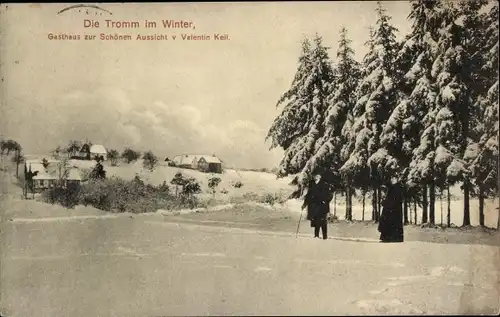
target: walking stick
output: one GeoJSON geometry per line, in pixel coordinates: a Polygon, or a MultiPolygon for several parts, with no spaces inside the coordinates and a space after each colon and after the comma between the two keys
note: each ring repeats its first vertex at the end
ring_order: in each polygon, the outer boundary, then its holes
{"type": "Polygon", "coordinates": [[[302,217],[303,209],[301,209],[300,217],[299,220],[296,233],[296,237],[297,239],[298,235],[299,230],[302,217]]]}

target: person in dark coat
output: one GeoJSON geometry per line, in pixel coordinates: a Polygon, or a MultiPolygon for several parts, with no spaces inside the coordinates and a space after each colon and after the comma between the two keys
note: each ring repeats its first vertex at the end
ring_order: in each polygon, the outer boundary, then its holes
{"type": "Polygon", "coordinates": [[[320,175],[316,175],[314,180],[309,183],[309,188],[304,200],[303,209],[307,206],[308,210],[306,219],[311,221],[311,227],[314,227],[314,237],[319,239],[319,234],[321,229],[323,239],[327,239],[327,216],[331,210],[329,205],[333,197],[329,186],[320,175]]]}
{"type": "Polygon", "coordinates": [[[404,242],[403,217],[403,212],[402,208],[403,198],[403,190],[401,184],[394,178],[387,187],[387,194],[383,204],[383,209],[380,217],[378,229],[380,233],[380,242],[404,242]]]}

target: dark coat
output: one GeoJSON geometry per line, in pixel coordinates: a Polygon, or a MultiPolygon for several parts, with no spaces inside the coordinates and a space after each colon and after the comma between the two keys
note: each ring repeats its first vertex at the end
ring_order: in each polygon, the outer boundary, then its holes
{"type": "Polygon", "coordinates": [[[383,208],[379,222],[378,230],[381,234],[379,238],[383,241],[392,242],[402,242],[404,233],[403,230],[403,210],[402,206],[403,200],[403,190],[400,184],[389,185],[386,197],[383,204],[383,208]]]}
{"type": "Polygon", "coordinates": [[[317,184],[313,180],[309,185],[308,191],[305,197],[304,205],[307,205],[308,211],[306,220],[312,220],[318,218],[325,218],[330,211],[330,203],[333,198],[333,194],[331,188],[326,182],[321,179],[317,184]]]}

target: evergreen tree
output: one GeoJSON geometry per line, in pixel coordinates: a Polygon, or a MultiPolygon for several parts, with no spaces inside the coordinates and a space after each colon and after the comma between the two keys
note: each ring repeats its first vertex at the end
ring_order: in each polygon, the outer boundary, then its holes
{"type": "MultiPolygon", "coordinates": [[[[305,90],[309,95],[305,97],[308,102],[301,108],[305,108],[307,112],[307,118],[305,122],[305,134],[301,135],[285,152],[281,165],[280,175],[286,175],[289,173],[298,173],[304,168],[307,162],[315,153],[317,141],[324,135],[325,129],[324,124],[328,98],[333,80],[333,69],[327,53],[327,48],[323,46],[321,37],[316,36],[314,40],[314,47],[311,53],[311,69],[306,79],[306,85],[305,90]]],[[[307,184],[307,180],[301,180],[300,184],[307,184]]]]}
{"type": "MultiPolygon", "coordinates": [[[[460,45],[460,27],[456,24],[457,14],[451,3],[413,2],[414,32],[417,25],[421,34],[419,38],[424,39],[423,55],[425,62],[425,75],[416,86],[424,84],[419,90],[424,93],[414,100],[415,105],[425,105],[422,113],[426,113],[422,121],[420,142],[413,152],[413,156],[409,171],[409,182],[423,184],[423,199],[424,209],[421,222],[427,222],[427,190],[429,195],[429,222],[435,224],[435,195],[437,186],[443,191],[446,186],[466,177],[465,166],[461,156],[463,142],[462,125],[460,118],[460,103],[467,99],[466,93],[467,89],[466,84],[460,75],[464,62],[463,49],[460,45]],[[432,68],[428,67],[432,61],[432,68]]],[[[416,70],[422,70],[421,64],[416,70]]]]}
{"type": "MultiPolygon", "coordinates": [[[[347,137],[341,133],[346,123],[348,114],[352,111],[355,103],[355,90],[357,86],[359,78],[359,64],[353,59],[354,52],[350,46],[351,41],[347,37],[347,29],[343,27],[340,33],[339,47],[337,53],[337,63],[335,81],[335,90],[331,91],[330,97],[329,95],[323,128],[324,136],[317,140],[315,147],[315,153],[307,162],[302,172],[300,177],[303,182],[311,178],[313,173],[330,174],[329,181],[334,188],[338,189],[341,185],[340,175],[337,173],[343,162],[341,155],[341,149],[347,137]]],[[[346,219],[352,220],[352,212],[346,212],[346,219]]],[[[346,203],[346,208],[350,205],[346,203]]]]}
{"type": "Polygon", "coordinates": [[[442,174],[442,169],[446,166],[446,177],[450,183],[460,180],[463,182],[462,188],[464,193],[464,218],[463,225],[470,225],[470,206],[469,202],[472,185],[471,180],[470,165],[476,155],[474,150],[477,146],[477,131],[473,129],[478,121],[475,103],[482,86],[479,73],[482,58],[478,57],[481,29],[481,19],[478,12],[486,2],[480,1],[467,1],[457,8],[450,2],[443,17],[443,29],[438,44],[438,55],[434,64],[434,75],[439,93],[437,98],[436,107],[438,111],[436,119],[438,128],[437,132],[436,145],[443,163],[438,174],[442,174]],[[458,22],[461,17],[463,21],[460,25],[458,22]]]}
{"type": "Polygon", "coordinates": [[[425,117],[434,104],[436,96],[435,88],[432,82],[431,73],[434,53],[437,48],[438,29],[437,24],[440,7],[437,1],[416,0],[411,2],[411,11],[408,19],[412,22],[412,30],[404,39],[396,59],[396,65],[398,69],[399,91],[398,103],[391,116],[382,134],[382,144],[389,152],[394,153],[397,158],[402,179],[406,185],[405,192],[405,208],[410,198],[415,202],[422,202],[423,206],[422,223],[427,222],[427,185],[423,176],[425,166],[429,166],[431,162],[427,155],[432,152],[433,136],[428,126],[433,122],[431,117],[425,117]],[[424,142],[420,142],[423,135],[421,131],[426,131],[424,142]],[[423,194],[423,199],[418,198],[416,194],[423,194]],[[423,186],[422,190],[418,188],[423,186]]]}
{"type": "Polygon", "coordinates": [[[102,165],[102,161],[100,158],[96,158],[96,164],[91,172],[89,176],[89,178],[95,181],[96,180],[106,179],[106,171],[104,170],[104,166],[102,165]]]}
{"type": "MultiPolygon", "coordinates": [[[[304,39],[302,43],[302,51],[298,63],[299,65],[290,89],[282,95],[277,104],[277,107],[283,106],[282,112],[275,119],[267,135],[266,140],[271,139],[271,148],[281,147],[284,151],[290,151],[292,145],[300,137],[307,133],[305,125],[308,119],[310,98],[307,83],[308,74],[311,72],[311,45],[309,39],[304,39]]],[[[282,176],[294,171],[289,171],[283,170],[283,166],[280,165],[277,175],[282,176]]]]}
{"type": "MultiPolygon", "coordinates": [[[[279,100],[278,105],[286,102],[283,112],[275,120],[266,138],[272,138],[273,142],[272,147],[281,146],[285,151],[284,156],[279,166],[278,177],[299,173],[305,166],[307,162],[316,151],[317,140],[324,136],[324,123],[328,97],[332,87],[334,73],[327,52],[328,48],[323,45],[321,37],[317,35],[314,39],[314,46],[311,50],[306,40],[303,45],[303,52],[299,62],[299,69],[292,84],[292,88],[279,100]]],[[[300,187],[296,193],[300,193],[304,190],[303,184],[308,183],[302,180],[295,183],[300,187]]]]}
{"type": "Polygon", "coordinates": [[[377,11],[378,19],[371,39],[368,44],[372,46],[371,51],[365,58],[365,67],[363,79],[358,89],[358,101],[354,109],[354,121],[349,146],[352,150],[347,161],[341,169],[341,171],[348,182],[364,169],[369,167],[371,185],[376,191],[372,197],[378,201],[374,205],[379,211],[380,203],[381,185],[386,181],[397,163],[388,156],[386,151],[382,148],[380,140],[382,130],[397,102],[397,78],[394,65],[397,47],[395,34],[398,30],[390,24],[390,18],[379,1],[377,11]]]}
{"type": "MultiPolygon", "coordinates": [[[[474,107],[478,115],[474,117],[475,121],[472,126],[475,127],[473,137],[475,142],[469,145],[465,159],[471,161],[470,168],[479,199],[479,217],[480,225],[484,227],[484,198],[498,194],[498,72],[498,3],[494,3],[489,12],[484,15],[475,14],[465,19],[464,23],[466,27],[475,28],[480,35],[476,33],[468,48],[475,63],[472,72],[475,83],[474,90],[474,107]]],[[[477,11],[476,4],[472,4],[473,13],[477,11]]],[[[472,11],[469,4],[465,13],[472,11]]]]}
{"type": "MultiPolygon", "coordinates": [[[[373,28],[370,28],[370,33],[369,40],[364,44],[369,49],[363,60],[363,65],[361,71],[361,78],[356,89],[355,94],[357,102],[348,114],[347,119],[342,130],[342,135],[346,141],[341,150],[341,157],[344,164],[340,167],[340,172],[343,178],[352,180],[357,179],[365,180],[365,185],[369,179],[369,171],[367,163],[368,157],[367,147],[370,136],[370,130],[365,127],[365,106],[366,102],[370,96],[374,83],[372,82],[374,78],[370,76],[377,66],[377,56],[375,53],[375,33],[373,28]]],[[[373,204],[372,216],[372,220],[377,220],[377,204],[373,204]]],[[[373,201],[374,203],[378,194],[374,190],[373,201]]]]}
{"type": "Polygon", "coordinates": [[[395,65],[397,44],[395,34],[398,30],[390,24],[390,18],[379,2],[377,10],[378,17],[374,43],[378,58],[378,67],[375,74],[377,75],[376,84],[375,88],[366,104],[365,109],[367,125],[372,130],[372,135],[368,143],[368,154],[370,155],[368,162],[373,179],[379,184],[383,183],[393,175],[397,168],[398,163],[396,159],[388,153],[381,143],[381,138],[383,129],[397,103],[397,90],[398,80],[396,73],[395,65]]]}

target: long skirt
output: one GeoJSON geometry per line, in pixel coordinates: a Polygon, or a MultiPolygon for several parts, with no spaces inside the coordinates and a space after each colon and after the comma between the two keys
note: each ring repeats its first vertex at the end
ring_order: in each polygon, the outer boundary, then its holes
{"type": "Polygon", "coordinates": [[[404,242],[404,233],[402,219],[401,215],[399,215],[400,210],[383,210],[380,220],[378,229],[380,233],[380,238],[381,242],[404,242]]]}

